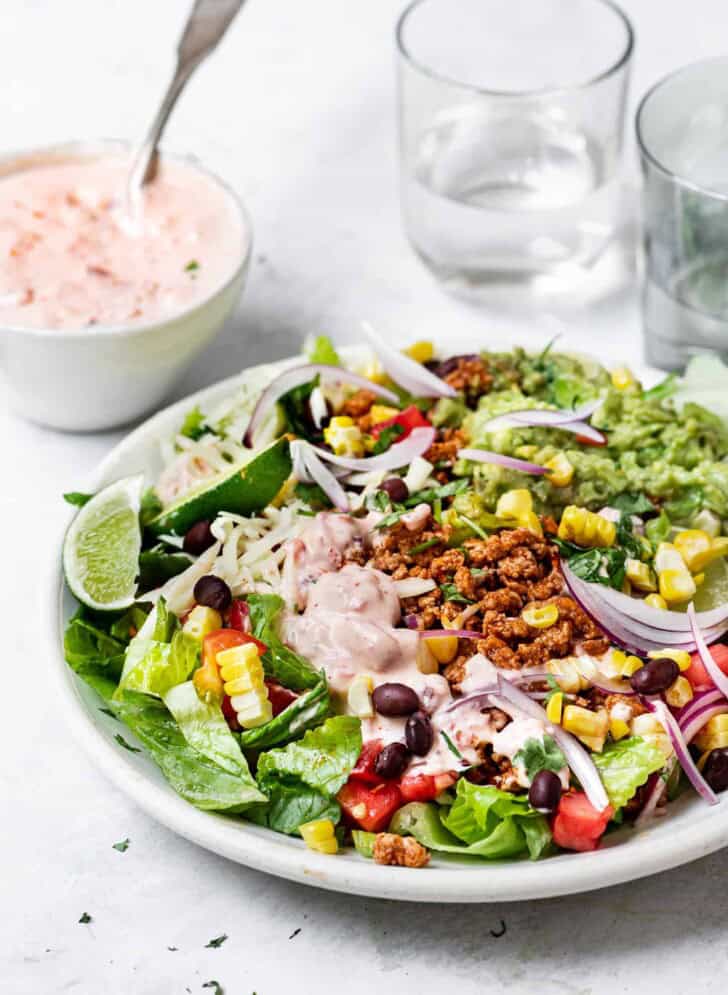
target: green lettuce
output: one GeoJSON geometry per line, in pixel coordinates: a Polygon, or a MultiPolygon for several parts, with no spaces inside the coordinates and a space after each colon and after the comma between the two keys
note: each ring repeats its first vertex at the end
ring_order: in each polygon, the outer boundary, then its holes
{"type": "Polygon", "coordinates": [[[68,623],[64,635],[64,656],[70,667],[105,700],[111,699],[122,671],[126,649],[129,641],[129,612],[120,617],[93,612],[81,605],[68,623]]]}
{"type": "Polygon", "coordinates": [[[313,688],[320,682],[320,675],[307,661],[285,645],[278,634],[276,627],[279,616],[284,606],[283,598],[272,594],[248,594],[246,598],[249,608],[253,635],[267,645],[267,652],[261,657],[266,674],[276,680],[284,686],[299,691],[313,688]]]}
{"type": "Polygon", "coordinates": [[[591,757],[599,772],[611,805],[616,809],[623,807],[634,795],[639,787],[646,783],[650,775],[662,769],[665,765],[665,757],[655,746],[639,737],[631,737],[606,744],[602,753],[593,753],[591,757]]]}
{"type": "Polygon", "coordinates": [[[302,694],[280,713],[262,726],[244,731],[239,735],[239,743],[245,749],[268,749],[297,738],[307,730],[320,724],[329,712],[330,702],[326,681],[322,676],[318,684],[310,690],[302,694]]]}
{"type": "Polygon", "coordinates": [[[329,719],[319,728],[307,731],[303,738],[282,748],[270,750],[259,757],[257,773],[259,787],[269,798],[268,805],[251,813],[251,819],[282,833],[295,834],[302,823],[314,819],[329,818],[338,823],[340,816],[340,809],[334,797],[346,781],[360,754],[362,742],[360,719],[350,716],[336,716],[329,719]]]}
{"type": "Polygon", "coordinates": [[[139,592],[147,592],[163,585],[166,581],[182,572],[190,566],[192,562],[191,558],[183,553],[171,553],[159,544],[152,549],[141,552],[139,559],[139,576],[137,580],[139,592]]]}
{"type": "Polygon", "coordinates": [[[339,366],[341,362],[338,354],[330,338],[324,335],[320,335],[312,338],[307,347],[306,352],[306,357],[310,363],[318,363],[339,366]]]}
{"type": "Polygon", "coordinates": [[[140,691],[149,694],[162,697],[174,686],[186,680],[198,663],[200,648],[197,641],[180,629],[178,618],[167,609],[164,599],[160,599],[154,613],[149,618],[147,624],[134,636],[127,649],[120,681],[116,694],[117,698],[126,690],[140,691]]]}
{"type": "Polygon", "coordinates": [[[163,696],[164,703],[175,719],[187,743],[198,752],[233,774],[249,776],[247,762],[222,712],[220,705],[201,701],[195,689],[192,681],[187,681],[174,687],[163,696]]]}
{"type": "Polygon", "coordinates": [[[233,773],[200,752],[188,743],[173,716],[161,700],[146,694],[126,690],[112,706],[115,713],[136,736],[159,767],[172,788],[185,800],[203,810],[236,813],[244,811],[265,799],[243,762],[238,773],[233,773]]]}
{"type": "Polygon", "coordinates": [[[455,801],[449,809],[443,809],[432,803],[411,802],[395,814],[390,827],[392,832],[411,835],[428,848],[445,852],[491,859],[505,859],[527,854],[533,859],[537,859],[544,854],[551,841],[551,834],[546,819],[530,807],[526,797],[513,795],[491,786],[475,785],[461,778],[458,784],[455,801]]]}

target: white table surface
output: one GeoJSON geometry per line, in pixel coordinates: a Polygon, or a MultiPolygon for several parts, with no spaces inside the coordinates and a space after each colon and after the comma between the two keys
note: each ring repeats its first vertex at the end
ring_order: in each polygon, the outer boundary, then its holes
{"type": "MultiPolygon", "coordinates": [[[[725,990],[723,853],[666,874],[578,898],[490,906],[436,907],[357,899],[304,888],[242,868],[199,849],[151,821],[102,777],[76,746],[46,687],[49,663],[38,650],[37,570],[51,555],[61,491],[83,487],[85,475],[122,433],[70,437],[16,419],[0,396],[2,552],[0,595],[3,640],[0,724],[0,992],[17,995],[65,992],[146,995],[213,991],[202,984],[216,978],[228,995],[292,995],[417,991],[437,995],[452,986],[462,995],[487,991],[571,995],[725,990]],[[218,949],[205,949],[208,940],[225,932],[230,938],[218,949]],[[114,842],[129,837],[125,854],[111,848],[114,842]],[[94,917],[89,926],[77,923],[83,911],[94,917]],[[493,938],[503,919],[507,933],[493,938]]],[[[568,301],[545,315],[476,310],[445,297],[410,253],[401,232],[397,206],[392,33],[397,1],[255,0],[185,96],[170,129],[170,144],[179,151],[192,150],[237,187],[250,207],[256,230],[255,260],[240,312],[175,393],[180,396],[251,363],[288,354],[309,331],[355,340],[359,319],[367,317],[406,338],[472,334],[528,343],[565,326],[565,341],[637,362],[641,353],[637,295],[630,287],[589,309],[568,301]]],[[[186,4],[178,0],[11,0],[0,7],[3,145],[10,148],[84,135],[137,136],[170,70],[170,51],[186,4]]],[[[631,104],[655,79],[682,63],[726,50],[728,10],[721,0],[661,3],[656,0],[624,0],[638,35],[631,104]]],[[[630,114],[627,169],[637,180],[630,114]]]]}

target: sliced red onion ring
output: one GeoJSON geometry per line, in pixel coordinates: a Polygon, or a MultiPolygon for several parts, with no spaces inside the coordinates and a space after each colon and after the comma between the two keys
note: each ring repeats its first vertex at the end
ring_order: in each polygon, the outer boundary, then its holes
{"type": "Polygon", "coordinates": [[[728,713],[728,704],[725,700],[721,703],[714,703],[693,714],[689,721],[683,723],[679,723],[680,728],[686,743],[691,743],[694,738],[710,719],[716,715],[728,713]]]}
{"type": "Polygon", "coordinates": [[[653,818],[658,805],[667,788],[667,782],[677,762],[675,756],[668,759],[665,770],[666,776],[664,779],[660,775],[655,775],[655,780],[649,795],[638,817],[635,821],[635,829],[643,829],[653,818]]]}
{"type": "MultiPolygon", "coordinates": [[[[644,600],[632,597],[612,588],[598,585],[603,588],[601,598],[618,611],[627,615],[655,629],[662,629],[669,633],[692,633],[689,616],[686,612],[658,609],[645,604],[644,600]]],[[[696,620],[702,630],[707,630],[720,624],[728,618],[728,602],[708,611],[696,613],[696,620]]]]}
{"type": "Polygon", "coordinates": [[[497,683],[492,685],[485,685],[466,695],[455,700],[443,710],[445,714],[449,713],[469,704],[473,704],[477,702],[487,703],[492,697],[498,693],[499,687],[497,683]]]}
{"type": "Polygon", "coordinates": [[[580,783],[590,802],[597,811],[601,811],[609,805],[608,797],[598,772],[589,755],[577,739],[561,727],[550,722],[544,709],[524,692],[509,682],[499,679],[499,689],[495,704],[513,717],[513,709],[529,715],[544,724],[547,732],[557,743],[563,752],[569,767],[580,783]]]}
{"type": "Polygon", "coordinates": [[[335,507],[342,511],[349,511],[349,504],[347,496],[337,479],[318,457],[312,446],[301,444],[300,451],[304,469],[307,476],[320,487],[335,507]]]}
{"type": "Polygon", "coordinates": [[[700,658],[713,682],[726,698],[728,698],[728,677],[722,671],[713,658],[703,635],[695,610],[693,602],[691,602],[687,611],[687,616],[700,658]]]}
{"type": "Polygon", "coordinates": [[[675,711],[676,717],[682,729],[699,712],[713,705],[725,703],[725,699],[722,693],[717,689],[713,689],[696,693],[692,700],[681,709],[675,711]]]}
{"type": "Polygon", "coordinates": [[[507,412],[489,419],[482,427],[487,431],[523,426],[558,427],[587,420],[603,402],[601,398],[597,398],[575,409],[547,409],[543,408],[523,409],[507,412]]]}
{"type": "Polygon", "coordinates": [[[633,696],[635,693],[628,681],[612,680],[607,678],[600,674],[598,674],[594,682],[593,687],[598,690],[608,694],[617,694],[625,696],[633,696]]]}
{"type": "Polygon", "coordinates": [[[458,629],[437,629],[435,630],[421,630],[418,634],[424,638],[437,638],[453,636],[466,639],[483,639],[483,633],[470,630],[458,629]]]}
{"type": "MultiPolygon", "coordinates": [[[[696,647],[695,639],[689,631],[667,629],[660,618],[660,626],[644,623],[627,614],[626,610],[617,609],[611,605],[615,594],[629,602],[640,602],[603,585],[589,583],[578,578],[569,567],[567,561],[561,560],[561,569],[569,591],[577,602],[613,642],[633,653],[643,656],[650,650],[662,649],[666,646],[693,651],[696,647]]],[[[728,618],[712,626],[704,634],[712,643],[728,629],[728,618]]],[[[658,616],[669,613],[643,606],[658,616]]],[[[670,612],[673,616],[681,613],[670,612]]]]}
{"type": "Polygon", "coordinates": [[[434,428],[416,427],[403,441],[394,443],[387,451],[374,456],[362,458],[351,458],[339,456],[331,452],[315,446],[309,447],[317,454],[320,459],[351,471],[388,470],[399,468],[408,465],[416,457],[423,455],[432,445],[436,433],[434,428]]]}
{"type": "Polygon", "coordinates": [[[394,392],[344,368],[325,364],[306,364],[287,369],[272,381],[264,390],[256,404],[243,439],[243,444],[248,447],[252,447],[255,435],[266,415],[281,396],[294,388],[310,381],[317,375],[335,382],[356,385],[388,400],[392,403],[399,404],[399,399],[394,392]]]}
{"type": "Polygon", "coordinates": [[[664,702],[656,699],[647,699],[648,705],[665,729],[669,736],[679,763],[693,786],[705,801],[712,805],[718,804],[718,798],[705,780],[692,759],[688,747],[677,722],[664,702]]]}
{"type": "Polygon", "coordinates": [[[418,614],[408,614],[402,617],[405,625],[408,629],[417,630],[418,624],[418,614]]]}
{"type": "Polygon", "coordinates": [[[313,422],[317,429],[320,429],[324,420],[328,414],[328,408],[326,400],[319,386],[312,391],[309,401],[309,405],[313,422]]]}
{"type": "Polygon", "coordinates": [[[540,465],[491,451],[479,449],[467,448],[458,451],[458,458],[497,465],[535,475],[541,475],[548,472],[548,468],[540,465]]]}
{"type": "Polygon", "coordinates": [[[437,587],[436,582],[430,578],[412,577],[408,577],[400,580],[393,581],[394,587],[398,597],[401,599],[420,596],[429,592],[437,587]]]}
{"type": "Polygon", "coordinates": [[[390,345],[376,332],[368,322],[361,322],[364,332],[385,370],[394,381],[415,397],[457,397],[457,391],[425,367],[390,345]]]}

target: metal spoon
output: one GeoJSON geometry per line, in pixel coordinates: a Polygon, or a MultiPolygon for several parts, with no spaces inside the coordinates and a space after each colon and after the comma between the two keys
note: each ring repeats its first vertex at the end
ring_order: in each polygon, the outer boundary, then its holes
{"type": "Polygon", "coordinates": [[[195,70],[215,48],[240,9],[245,0],[195,0],[177,47],[177,63],[175,71],[158,111],[147,134],[136,153],[127,184],[127,214],[135,216],[142,187],[154,178],[158,165],[157,147],[169,117],[185,85],[195,70]]]}

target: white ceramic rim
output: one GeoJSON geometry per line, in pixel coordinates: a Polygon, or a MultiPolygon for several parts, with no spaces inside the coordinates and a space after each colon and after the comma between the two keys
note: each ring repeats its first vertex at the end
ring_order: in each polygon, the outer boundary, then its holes
{"type": "MultiPolygon", "coordinates": [[[[228,276],[204,298],[186,308],[140,324],[97,325],[81,328],[57,329],[2,325],[0,332],[39,338],[93,340],[98,338],[144,335],[202,311],[239,279],[249,263],[253,249],[253,227],[251,218],[236,191],[191,154],[183,155],[167,152],[164,146],[159,146],[160,161],[181,165],[195,171],[221,190],[228,200],[240,226],[241,254],[228,276]]],[[[104,151],[116,154],[129,153],[133,146],[130,141],[110,138],[74,140],[7,152],[0,155],[0,181],[14,172],[6,168],[16,162],[21,166],[26,161],[28,165],[37,159],[40,164],[45,158],[90,157],[104,151]]]]}
{"type": "MultiPolygon", "coordinates": [[[[302,842],[232,818],[198,810],[136,767],[131,758],[93,723],[79,692],[79,680],[63,660],[61,603],[63,579],[60,563],[61,536],[54,541],[40,593],[46,647],[63,711],[74,735],[95,764],[149,815],[182,837],[240,864],[303,884],[355,895],[424,902],[498,902],[540,898],[577,893],[640,878],[698,859],[728,844],[728,803],[700,813],[702,818],[656,840],[649,828],[638,835],[626,830],[609,837],[616,844],[591,853],[567,853],[541,861],[469,862],[436,858],[426,870],[378,866],[352,852],[332,857],[311,852],[302,842]]],[[[219,399],[234,390],[244,374],[235,375],[173,404],[138,427],[108,454],[88,481],[89,489],[97,488],[118,460],[166,433],[168,423],[179,421],[190,406],[219,399]]],[[[159,775],[150,758],[145,758],[152,772],[159,775]]],[[[673,804],[684,808],[685,798],[673,804]]],[[[688,799],[690,805],[702,803],[688,799]]]]}

